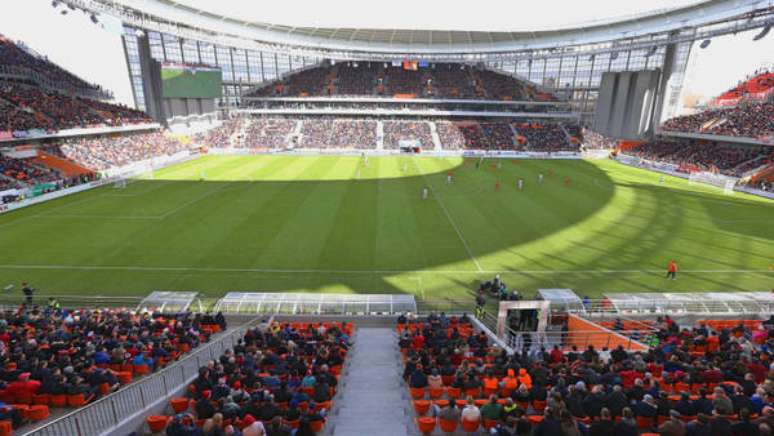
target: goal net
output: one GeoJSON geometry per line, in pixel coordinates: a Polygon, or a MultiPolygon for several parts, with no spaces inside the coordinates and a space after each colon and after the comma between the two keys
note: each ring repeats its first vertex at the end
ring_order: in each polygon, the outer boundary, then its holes
{"type": "Polygon", "coordinates": [[[733,194],[734,190],[733,189],[736,183],[736,180],[730,177],[719,174],[703,171],[701,172],[694,172],[690,174],[688,179],[690,184],[701,183],[715,186],[724,190],[724,193],[728,195],[733,194]]]}

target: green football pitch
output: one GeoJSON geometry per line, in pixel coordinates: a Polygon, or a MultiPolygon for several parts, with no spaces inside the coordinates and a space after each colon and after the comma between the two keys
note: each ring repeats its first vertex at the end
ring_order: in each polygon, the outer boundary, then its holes
{"type": "Polygon", "coordinates": [[[571,288],[581,295],[598,296],[605,292],[648,291],[762,291],[774,289],[774,202],[742,194],[724,195],[722,190],[668,177],[661,183],[657,174],[608,161],[486,160],[479,166],[474,158],[371,157],[366,164],[361,157],[207,156],[140,177],[121,189],[108,186],[0,216],[0,286],[28,281],[43,294],[142,296],[153,290],[195,290],[214,297],[229,291],[283,290],[313,292],[412,293],[424,299],[465,298],[478,283],[499,273],[507,285],[529,295],[541,288],[571,288]],[[668,260],[675,259],[681,268],[676,281],[664,279],[668,260]],[[515,185],[520,177],[526,182],[522,192],[515,185]],[[447,172],[453,172],[453,183],[447,183],[447,172]],[[426,186],[430,195],[424,200],[421,194],[426,186]]]}

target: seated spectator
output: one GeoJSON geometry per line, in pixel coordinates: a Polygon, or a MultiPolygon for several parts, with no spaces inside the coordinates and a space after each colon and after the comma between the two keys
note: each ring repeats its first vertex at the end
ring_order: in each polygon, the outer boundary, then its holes
{"type": "Polygon", "coordinates": [[[472,397],[468,397],[466,404],[464,408],[461,413],[461,420],[464,421],[475,422],[481,420],[481,413],[479,409],[475,405],[474,401],[472,397]]]}
{"type": "Polygon", "coordinates": [[[686,432],[685,425],[681,419],[681,414],[675,410],[671,410],[669,413],[669,419],[662,424],[658,428],[659,434],[665,436],[685,436],[686,432]]]}

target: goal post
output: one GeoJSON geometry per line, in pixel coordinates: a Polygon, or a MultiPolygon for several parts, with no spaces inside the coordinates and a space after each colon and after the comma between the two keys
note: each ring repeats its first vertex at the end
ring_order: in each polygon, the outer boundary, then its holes
{"type": "Polygon", "coordinates": [[[127,187],[128,183],[127,179],[124,177],[120,177],[114,181],[113,184],[114,189],[124,189],[127,187]]]}
{"type": "Polygon", "coordinates": [[[701,172],[694,172],[690,173],[688,178],[689,184],[701,183],[717,187],[723,189],[725,195],[729,195],[733,194],[736,183],[736,179],[720,174],[703,171],[701,172]]]}

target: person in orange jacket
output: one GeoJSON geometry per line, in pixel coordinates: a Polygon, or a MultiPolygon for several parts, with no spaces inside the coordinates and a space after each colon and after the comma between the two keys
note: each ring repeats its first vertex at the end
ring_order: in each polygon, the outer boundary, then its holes
{"type": "Polygon", "coordinates": [[[485,396],[489,396],[495,394],[499,391],[499,381],[493,374],[489,373],[484,377],[483,382],[484,392],[485,396]]]}
{"type": "Polygon", "coordinates": [[[678,268],[677,264],[674,260],[670,260],[668,264],[667,273],[666,278],[674,280],[676,279],[676,275],[678,268]]]}
{"type": "Polygon", "coordinates": [[[524,368],[520,368],[519,373],[518,380],[520,384],[524,384],[528,389],[532,389],[532,381],[531,377],[524,368]]]}
{"type": "Polygon", "coordinates": [[[503,389],[507,392],[511,392],[517,389],[519,384],[518,380],[515,376],[515,371],[511,368],[507,370],[507,376],[502,379],[503,389]]]}

